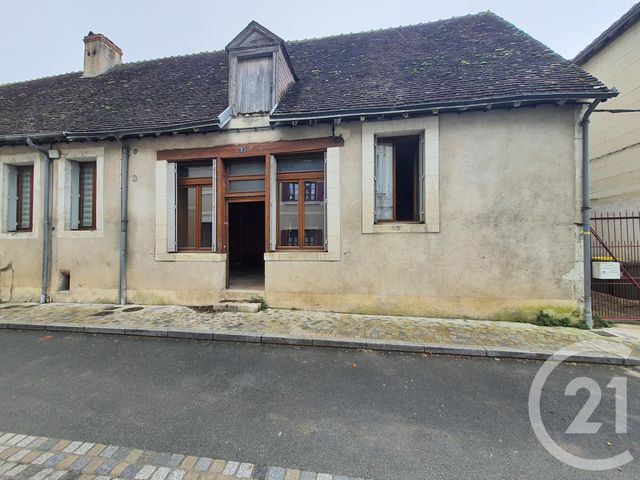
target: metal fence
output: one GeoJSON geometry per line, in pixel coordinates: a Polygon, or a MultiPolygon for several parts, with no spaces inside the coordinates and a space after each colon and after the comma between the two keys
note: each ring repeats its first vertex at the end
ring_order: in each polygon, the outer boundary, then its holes
{"type": "Polygon", "coordinates": [[[624,213],[608,213],[596,214],[592,219],[592,285],[593,311],[606,320],[640,320],[640,212],[624,213]],[[619,263],[620,273],[619,278],[595,278],[599,276],[610,277],[616,277],[616,275],[599,273],[594,270],[607,262],[619,263]]]}

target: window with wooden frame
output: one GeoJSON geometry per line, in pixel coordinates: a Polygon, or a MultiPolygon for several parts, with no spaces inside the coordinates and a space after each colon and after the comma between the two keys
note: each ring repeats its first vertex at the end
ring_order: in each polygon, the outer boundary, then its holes
{"type": "Polygon", "coordinates": [[[214,206],[212,180],[212,170],[211,163],[205,163],[182,164],[177,166],[177,200],[176,204],[177,226],[177,245],[179,251],[197,251],[202,250],[211,251],[213,234],[213,210],[214,206]]]}
{"type": "Polygon", "coordinates": [[[326,245],[326,213],[325,190],[325,152],[312,152],[314,153],[282,155],[276,157],[277,173],[276,181],[277,185],[277,249],[313,249],[324,250],[326,245]]]}
{"type": "Polygon", "coordinates": [[[8,232],[28,232],[32,231],[33,225],[33,185],[34,187],[33,174],[34,170],[33,165],[20,166],[6,165],[7,183],[7,220],[6,224],[8,232]]]}
{"type": "Polygon", "coordinates": [[[71,230],[96,230],[96,161],[69,161],[70,178],[70,226],[71,230]]]}
{"type": "Polygon", "coordinates": [[[422,208],[423,185],[424,180],[423,167],[420,157],[422,139],[420,135],[407,136],[387,137],[376,138],[375,151],[375,223],[394,222],[417,223],[424,221],[424,213],[422,208]]]}
{"type": "Polygon", "coordinates": [[[229,198],[248,196],[254,196],[264,194],[265,188],[265,172],[266,168],[265,159],[262,155],[261,157],[237,159],[230,159],[226,161],[228,181],[227,196],[229,198]]]}

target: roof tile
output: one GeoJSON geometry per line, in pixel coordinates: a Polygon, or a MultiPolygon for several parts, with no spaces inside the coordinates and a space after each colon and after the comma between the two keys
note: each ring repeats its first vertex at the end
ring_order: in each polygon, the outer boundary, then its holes
{"type": "MultiPolygon", "coordinates": [[[[292,86],[274,112],[274,116],[387,108],[396,109],[417,104],[492,99],[520,95],[580,93],[586,96],[595,92],[605,93],[609,90],[596,79],[503,19],[491,13],[483,13],[425,24],[286,43],[298,81],[292,86]]],[[[220,51],[118,65],[100,77],[83,78],[79,72],[0,86],[0,135],[28,134],[69,131],[83,132],[164,126],[215,119],[227,106],[228,65],[226,52],[220,51]]]]}

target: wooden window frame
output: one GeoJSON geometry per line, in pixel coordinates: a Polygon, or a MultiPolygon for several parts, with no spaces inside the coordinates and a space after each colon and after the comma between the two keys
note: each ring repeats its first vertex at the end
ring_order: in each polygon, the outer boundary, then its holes
{"type": "Polygon", "coordinates": [[[375,224],[396,224],[400,223],[405,224],[421,224],[419,206],[420,198],[420,194],[418,186],[419,178],[419,167],[418,163],[421,159],[419,154],[420,150],[421,135],[384,136],[380,135],[375,137],[375,146],[379,143],[393,145],[392,164],[393,209],[393,219],[375,219],[375,224]],[[418,159],[414,162],[413,169],[414,188],[413,195],[413,220],[397,220],[397,204],[396,179],[397,143],[401,141],[410,140],[418,141],[418,159]]]}
{"type": "Polygon", "coordinates": [[[181,187],[191,188],[195,188],[196,192],[195,203],[195,211],[196,225],[200,227],[195,229],[195,247],[184,247],[179,244],[179,231],[176,231],[176,246],[178,252],[211,252],[211,246],[201,246],[202,236],[201,228],[202,210],[202,187],[212,187],[212,177],[199,177],[191,178],[187,178],[178,178],[176,189],[176,203],[177,219],[179,219],[180,212],[177,207],[178,205],[179,192],[181,187]]]}
{"type": "Polygon", "coordinates": [[[315,246],[304,246],[304,191],[305,193],[304,184],[307,181],[320,181],[324,183],[324,197],[326,202],[326,181],[324,171],[311,171],[309,172],[294,172],[278,173],[276,176],[276,192],[273,193],[277,195],[276,222],[276,251],[306,250],[321,251],[325,251],[325,245],[315,246]],[[280,184],[286,182],[297,182],[299,187],[298,202],[298,246],[281,245],[280,226],[280,207],[281,203],[280,184]]]}
{"type": "Polygon", "coordinates": [[[79,167],[79,176],[78,174],[79,181],[78,190],[79,194],[78,217],[78,226],[77,230],[87,230],[91,231],[96,229],[96,205],[97,195],[96,188],[97,184],[96,180],[97,166],[97,161],[90,161],[86,162],[79,162],[78,169],[79,167]],[[91,221],[91,225],[87,226],[82,226],[82,220],[84,216],[84,203],[83,201],[84,193],[83,170],[87,169],[90,169],[92,173],[92,202],[91,221]]]}
{"type": "Polygon", "coordinates": [[[261,174],[257,175],[250,175],[228,176],[228,181],[226,197],[229,199],[247,197],[264,196],[267,185],[265,174],[261,174]],[[264,181],[264,187],[262,190],[258,190],[235,192],[231,192],[231,184],[236,181],[250,181],[253,180],[264,181]]]}
{"type": "MultiPolygon", "coordinates": [[[[214,158],[217,166],[216,185],[216,253],[226,253],[228,249],[228,207],[230,203],[261,201],[265,202],[265,252],[281,250],[294,250],[327,251],[326,232],[323,246],[301,246],[292,247],[279,245],[279,199],[275,199],[275,211],[271,210],[271,195],[278,195],[278,186],[275,192],[271,192],[271,157],[280,154],[298,154],[320,152],[326,152],[327,148],[344,146],[344,140],[340,137],[323,137],[303,140],[293,140],[237,145],[178,150],[165,150],[157,152],[157,159],[184,165],[195,164],[214,158]],[[264,157],[265,173],[258,175],[244,175],[230,176],[228,170],[228,162],[251,158],[264,157]],[[229,182],[235,180],[265,180],[265,189],[261,191],[245,192],[229,192],[229,182]],[[275,232],[272,232],[271,216],[276,214],[275,232]],[[272,250],[272,233],[276,240],[272,250]]],[[[294,180],[323,181],[325,186],[325,204],[327,193],[325,169],[308,172],[289,172],[276,174],[276,187],[281,179],[285,180],[294,177],[294,180]]],[[[200,179],[177,178],[177,186],[195,186],[200,179]]],[[[177,243],[176,252],[198,252],[209,251],[206,247],[197,249],[189,248],[181,248],[177,243]]],[[[300,218],[304,221],[304,204],[300,218]]],[[[304,244],[304,233],[301,240],[304,244]]],[[[176,242],[178,236],[176,230],[176,242]]]]}
{"type": "Polygon", "coordinates": [[[34,179],[34,169],[33,165],[22,165],[17,167],[17,181],[16,190],[17,194],[16,217],[16,232],[31,232],[33,229],[33,219],[34,179]],[[23,203],[22,186],[22,176],[24,171],[30,171],[30,187],[29,210],[29,227],[22,227],[19,220],[21,217],[23,203]]]}

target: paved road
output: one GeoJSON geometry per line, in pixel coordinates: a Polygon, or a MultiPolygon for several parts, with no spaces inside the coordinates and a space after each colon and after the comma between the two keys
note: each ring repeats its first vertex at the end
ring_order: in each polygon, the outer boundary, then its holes
{"type": "Polygon", "coordinates": [[[538,444],[529,425],[527,407],[529,385],[541,363],[511,360],[475,359],[361,351],[140,338],[63,334],[48,336],[40,332],[0,331],[0,431],[106,443],[150,450],[177,452],[379,479],[485,478],[640,478],[640,377],[629,375],[629,435],[614,434],[614,398],[605,387],[613,375],[626,375],[627,368],[589,365],[562,365],[551,378],[542,401],[545,422],[553,437],[575,453],[599,458],[629,448],[637,459],[619,471],[589,475],[560,464],[538,444]],[[567,381],[585,374],[595,379],[603,388],[603,402],[591,419],[605,422],[600,434],[592,436],[561,435],[583,404],[587,396],[563,397],[567,381]]]}

